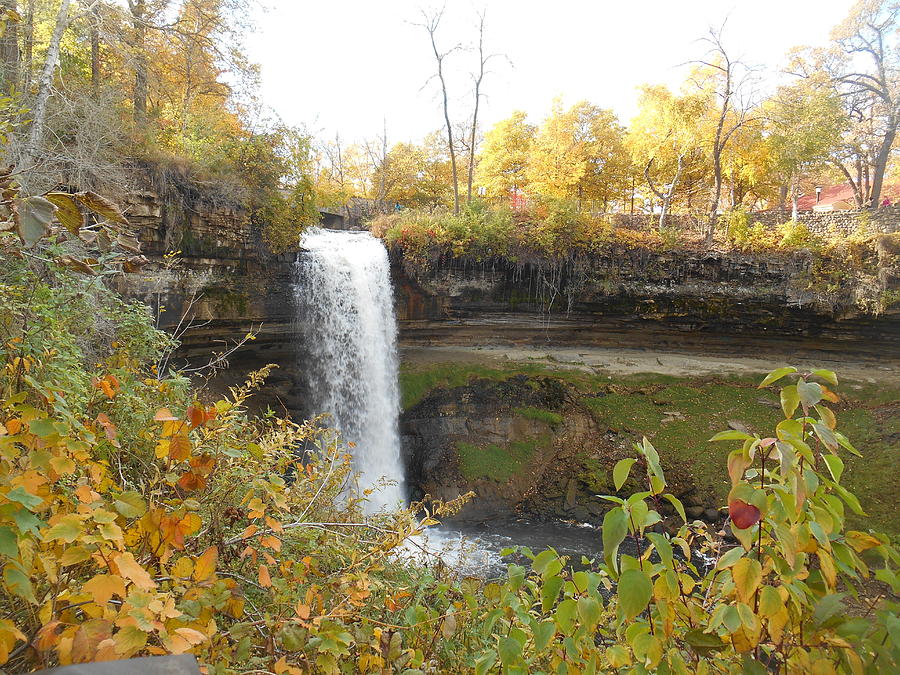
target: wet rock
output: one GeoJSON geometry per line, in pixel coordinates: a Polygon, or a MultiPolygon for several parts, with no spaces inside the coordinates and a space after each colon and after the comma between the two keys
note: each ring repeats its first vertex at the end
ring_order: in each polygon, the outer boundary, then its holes
{"type": "Polygon", "coordinates": [[[571,509],[575,507],[577,502],[577,490],[578,486],[576,480],[570,479],[567,484],[565,498],[565,505],[566,509],[571,509]]]}
{"type": "Polygon", "coordinates": [[[710,523],[714,523],[720,519],[721,515],[718,509],[708,508],[703,511],[703,519],[710,523]]]}
{"type": "Polygon", "coordinates": [[[705,509],[702,505],[693,505],[685,507],[685,512],[689,520],[695,520],[703,517],[705,509]]]}

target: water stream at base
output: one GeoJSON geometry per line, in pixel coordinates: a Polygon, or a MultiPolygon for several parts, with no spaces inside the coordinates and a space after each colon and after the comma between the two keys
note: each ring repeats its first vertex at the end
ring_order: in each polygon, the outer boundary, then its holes
{"type": "Polygon", "coordinates": [[[405,498],[398,428],[399,405],[397,335],[388,255],[383,243],[367,232],[334,231],[315,228],[304,233],[301,243],[303,250],[297,264],[295,294],[298,304],[298,318],[307,353],[301,368],[308,390],[310,412],[331,414],[330,422],[341,434],[343,441],[356,444],[352,452],[361,490],[376,488],[369,497],[367,508],[370,512],[397,507],[405,498]]]}

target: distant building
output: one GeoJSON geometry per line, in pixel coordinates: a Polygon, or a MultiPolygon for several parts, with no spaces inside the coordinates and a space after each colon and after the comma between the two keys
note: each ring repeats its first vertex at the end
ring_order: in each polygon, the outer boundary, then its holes
{"type": "MultiPolygon", "coordinates": [[[[849,183],[819,188],[812,192],[801,196],[798,200],[798,211],[826,212],[853,210],[857,208],[853,190],[849,183]]],[[[883,185],[881,193],[880,206],[900,205],[900,185],[883,185]]]]}

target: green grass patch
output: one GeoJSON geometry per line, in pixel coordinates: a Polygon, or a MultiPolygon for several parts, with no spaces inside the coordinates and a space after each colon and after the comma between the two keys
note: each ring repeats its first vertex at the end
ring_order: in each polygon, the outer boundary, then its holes
{"type": "Polygon", "coordinates": [[[560,426],[564,420],[563,416],[549,410],[528,406],[530,407],[520,407],[513,410],[515,414],[526,419],[543,422],[552,427],[560,426]]]}
{"type": "MultiPolygon", "coordinates": [[[[636,441],[646,435],[658,450],[666,473],[688,477],[698,488],[711,490],[718,503],[724,504],[730,487],[726,470],[727,454],[736,446],[731,443],[708,443],[710,436],[728,428],[730,420],[739,422],[762,436],[772,435],[775,425],[783,418],[775,389],[760,390],[755,387],[765,375],[727,375],[697,378],[649,374],[611,377],[539,364],[516,364],[495,368],[472,365],[445,364],[404,370],[401,376],[405,408],[423,398],[432,388],[460,386],[476,377],[500,381],[520,374],[555,378],[570,383],[585,395],[581,400],[600,426],[636,441]]],[[[900,421],[878,408],[900,399],[900,387],[843,379],[836,389],[850,409],[836,410],[838,427],[864,455],[861,459],[840,452],[847,466],[842,483],[859,497],[867,516],[858,516],[847,510],[848,523],[856,529],[878,529],[896,534],[900,528],[895,514],[898,494],[892,469],[900,456],[900,421]]],[[[467,476],[505,480],[519,471],[536,446],[527,443],[517,446],[460,449],[461,465],[467,476]]],[[[515,413],[555,425],[557,414],[538,409],[518,408],[515,413]]],[[[597,484],[607,480],[598,471],[597,484]]]]}
{"type": "Polygon", "coordinates": [[[522,471],[531,459],[537,449],[548,446],[553,441],[549,435],[523,441],[514,441],[504,446],[493,444],[482,446],[461,442],[457,443],[460,470],[466,480],[476,480],[485,479],[501,482],[508,480],[522,471]]]}

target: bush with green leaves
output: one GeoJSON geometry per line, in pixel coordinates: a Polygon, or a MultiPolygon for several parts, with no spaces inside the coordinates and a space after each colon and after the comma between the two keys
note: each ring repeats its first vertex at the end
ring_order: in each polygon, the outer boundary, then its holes
{"type": "Polygon", "coordinates": [[[727,470],[732,486],[727,505],[727,531],[716,533],[700,522],[687,522],[681,502],[666,490],[666,480],[656,451],[646,439],[635,447],[638,456],[619,461],[612,474],[618,489],[639,466],[647,478],[647,489],[627,497],[607,496],[614,505],[603,521],[604,561],[598,566],[572,572],[552,549],[530,557],[531,569],[511,564],[505,581],[484,588],[495,645],[477,658],[475,672],[651,673],[894,673],[900,666],[900,620],[895,595],[900,589],[900,556],[886,535],[844,529],[845,511],[863,514],[861,503],[841,483],[844,466],[841,453],[859,453],[837,427],[837,418],[830,404],[840,400],[830,388],[838,382],[831,371],[798,372],[796,368],[781,368],[767,375],[760,388],[791,377],[780,393],[784,419],[767,438],[729,429],[710,440],[738,444],[728,457],[727,470]],[[674,511],[682,523],[675,531],[665,527],[666,514],[674,511]]]}

